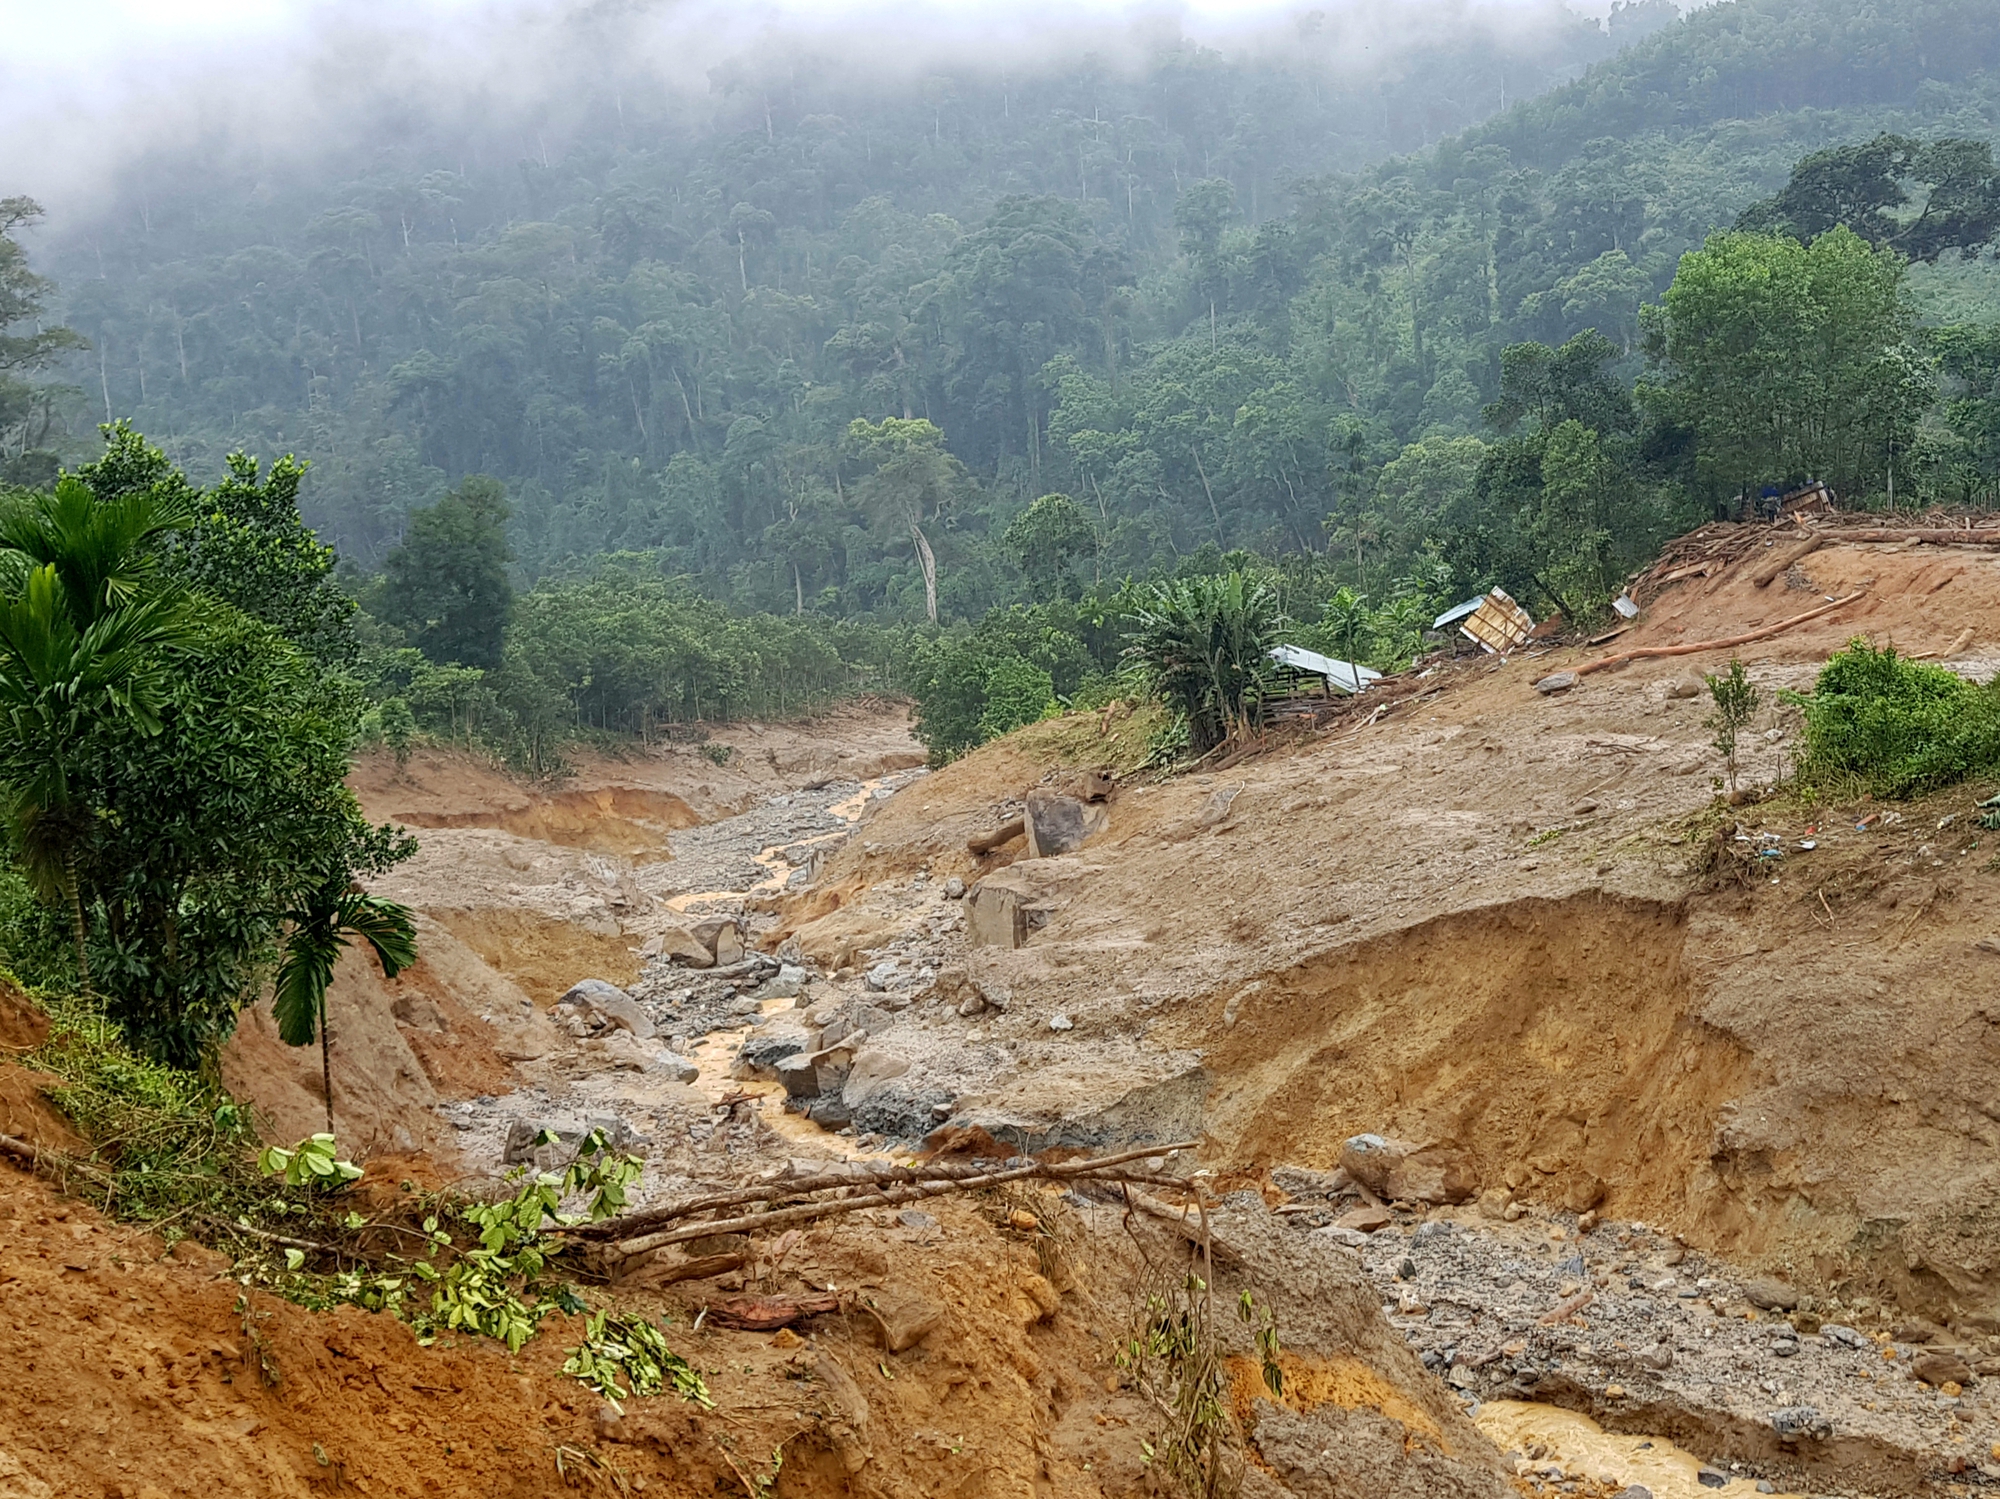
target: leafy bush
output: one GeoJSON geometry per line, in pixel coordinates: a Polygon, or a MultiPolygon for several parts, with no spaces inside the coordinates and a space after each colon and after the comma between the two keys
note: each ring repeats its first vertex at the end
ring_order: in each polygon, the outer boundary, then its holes
{"type": "Polygon", "coordinates": [[[1082,685],[1091,667],[1086,645],[1066,627],[1067,613],[1048,609],[1015,607],[990,612],[974,631],[937,636],[914,650],[907,681],[917,706],[916,732],[929,749],[933,765],[945,764],[998,734],[1043,717],[1056,700],[1082,685]]]}
{"type": "Polygon", "coordinates": [[[988,673],[985,685],[986,704],[978,725],[982,739],[996,738],[1024,725],[1039,721],[1055,704],[1053,680],[1047,668],[1020,657],[1009,657],[998,661],[988,673]]]}
{"type": "Polygon", "coordinates": [[[114,1217],[142,1220],[179,1219],[185,1232],[187,1214],[200,1213],[224,1221],[272,1208],[254,1165],[256,1141],[249,1116],[211,1080],[142,1055],[129,1046],[118,1026],[88,1002],[73,997],[39,994],[51,1021],[50,1038],[27,1060],[60,1079],[49,1097],[90,1145],[85,1157],[60,1168],[87,1181],[92,1196],[114,1217]]]}
{"type": "Polygon", "coordinates": [[[1976,686],[1943,667],[1900,658],[1892,647],[1878,650],[1859,638],[1826,662],[1810,694],[1787,694],[1804,712],[1807,745],[1798,770],[1801,784],[1834,790],[1856,782],[1876,796],[1899,798],[1918,795],[2000,767],[2000,688],[1976,686]]]}
{"type": "Polygon", "coordinates": [[[1127,654],[1144,670],[1153,687],[1188,725],[1189,748],[1199,756],[1221,743],[1234,728],[1260,722],[1262,701],[1274,677],[1268,654],[1283,623],[1276,590],[1267,580],[1237,570],[1222,575],[1171,580],[1138,589],[1127,654]]]}

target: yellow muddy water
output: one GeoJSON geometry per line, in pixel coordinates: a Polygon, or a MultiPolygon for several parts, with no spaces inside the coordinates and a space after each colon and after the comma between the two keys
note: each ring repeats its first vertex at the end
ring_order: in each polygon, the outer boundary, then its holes
{"type": "MultiPolygon", "coordinates": [[[[1500,1450],[1526,1452],[1537,1443],[1547,1449],[1543,1461],[1559,1461],[1570,1474],[1622,1486],[1639,1485],[1649,1490],[1656,1499],[1705,1499],[1715,1491],[1703,1488],[1696,1477],[1702,1461],[1666,1439],[1607,1432],[1587,1415],[1539,1403],[1494,1400],[1481,1404],[1474,1419],[1477,1426],[1500,1450]]],[[[1779,1499],[1803,1499],[1793,1493],[1779,1499]]]]}
{"type": "MultiPolygon", "coordinates": [[[[700,1072],[694,1088],[716,1103],[728,1096],[755,1098],[765,1122],[777,1135],[819,1151],[831,1151],[854,1158],[868,1153],[855,1150],[852,1138],[829,1133],[803,1116],[783,1110],[784,1088],[775,1082],[730,1077],[730,1068],[738,1048],[751,1027],[710,1032],[693,1047],[691,1057],[700,1072]]],[[[666,902],[669,908],[682,913],[695,903],[738,898],[782,890],[794,869],[783,857],[784,848],[829,841],[845,835],[835,832],[764,848],[754,861],[769,872],[747,890],[699,892],[673,897],[666,902]]],[[[829,812],[851,826],[857,822],[886,776],[863,781],[854,796],[828,807],[829,812]]],[[[771,999],[764,1001],[761,1014],[768,1015],[794,1006],[793,999],[771,999]]]]}

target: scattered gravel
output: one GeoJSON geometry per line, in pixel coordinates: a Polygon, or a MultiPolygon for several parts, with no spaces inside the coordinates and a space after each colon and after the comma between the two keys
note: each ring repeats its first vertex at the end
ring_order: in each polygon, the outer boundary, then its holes
{"type": "MultiPolygon", "coordinates": [[[[1313,1224],[1318,1212],[1288,1214],[1298,1229],[1326,1244],[1328,1252],[1356,1256],[1381,1291],[1383,1312],[1425,1363],[1472,1407],[1487,1399],[1535,1400],[1582,1410],[1610,1428],[1657,1420],[1663,1407],[1684,1415],[1676,1434],[1688,1445],[1686,1420],[1716,1432],[1762,1431],[1804,1453],[1829,1438],[1856,1439],[1907,1455],[1941,1482],[2000,1482],[1992,1451],[2000,1429],[2000,1344],[1957,1344],[1948,1333],[1930,1346],[1895,1341],[1891,1330],[1856,1328],[1854,1311],[1804,1300],[1795,1312],[1759,1311],[1745,1293],[1757,1283],[1641,1224],[1604,1223],[1580,1234],[1575,1216],[1530,1214],[1514,1224],[1482,1221],[1474,1208],[1398,1215],[1393,1225],[1367,1237],[1313,1224]],[[1993,1371],[1958,1390],[1921,1383],[1911,1371],[1942,1342],[1968,1364],[1993,1371]]],[[[1729,1465],[1720,1440],[1709,1461],[1749,1492],[1763,1479],[1783,1490],[1827,1492],[1828,1472],[1782,1461],[1729,1465]]]]}

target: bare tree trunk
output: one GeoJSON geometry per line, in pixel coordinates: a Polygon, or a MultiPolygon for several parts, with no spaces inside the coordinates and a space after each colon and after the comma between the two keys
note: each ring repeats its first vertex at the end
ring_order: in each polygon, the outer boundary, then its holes
{"type": "Polygon", "coordinates": [[[330,1040],[325,1001],[323,996],[320,1003],[320,1047],[322,1056],[323,1092],[326,1114],[327,1133],[335,1133],[330,1064],[330,1040]]]}
{"type": "Polygon", "coordinates": [[[76,858],[73,850],[65,856],[65,873],[71,909],[73,936],[79,968],[79,980],[83,994],[90,995],[92,986],[87,954],[87,924],[76,869],[76,858]]]}
{"type": "Polygon", "coordinates": [[[938,622],[936,577],[937,573],[935,558],[931,547],[917,523],[913,520],[910,525],[924,578],[928,621],[934,626],[938,622]]]}

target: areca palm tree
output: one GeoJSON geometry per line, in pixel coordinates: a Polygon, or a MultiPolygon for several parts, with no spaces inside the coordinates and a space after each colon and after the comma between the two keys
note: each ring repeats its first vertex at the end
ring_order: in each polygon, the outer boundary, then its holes
{"type": "Polygon", "coordinates": [[[80,978],[89,987],[85,907],[77,865],[94,816],[79,779],[91,727],[111,717],[126,717],[146,733],[155,733],[166,670],[161,650],[186,638],[185,612],[178,596],[156,586],[156,539],[189,519],[183,506],[140,492],[102,503],[83,482],[66,477],[52,494],[28,495],[0,511],[0,807],[28,878],[44,898],[69,904],[80,978]]]}
{"type": "Polygon", "coordinates": [[[1256,725],[1274,672],[1267,654],[1283,622],[1277,591],[1267,580],[1232,571],[1224,575],[1165,580],[1139,589],[1125,654],[1145,671],[1162,697],[1187,721],[1191,749],[1202,755],[1223,742],[1234,729],[1256,725]]]}
{"type": "Polygon", "coordinates": [[[281,1040],[294,1047],[320,1043],[328,1133],[334,1130],[326,998],[340,953],[358,936],[372,949],[387,979],[393,977],[416,960],[416,935],[408,908],[352,888],[330,888],[319,892],[299,909],[287,913],[292,929],[282,948],[275,984],[274,1012],[281,1040]]]}

